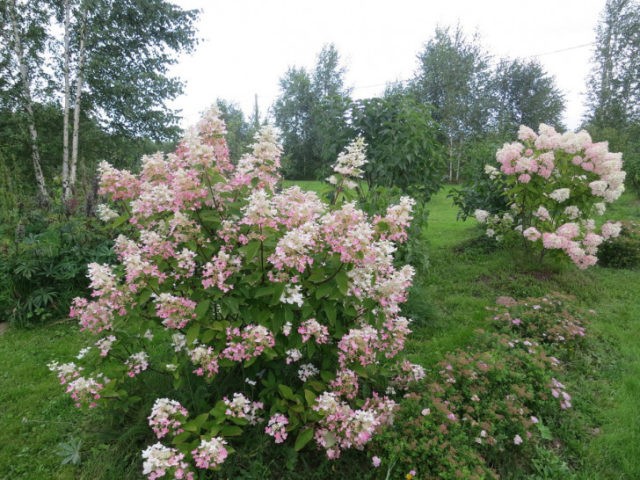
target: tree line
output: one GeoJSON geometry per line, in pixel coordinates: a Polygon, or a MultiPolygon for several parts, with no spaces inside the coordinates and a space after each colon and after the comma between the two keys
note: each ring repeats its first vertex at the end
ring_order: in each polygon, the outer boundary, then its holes
{"type": "MultiPolygon", "coordinates": [[[[79,164],[82,160],[109,159],[129,156],[124,152],[140,153],[158,142],[175,139],[179,131],[177,114],[167,107],[167,101],[182,93],[182,82],[168,74],[168,67],[174,63],[179,53],[192,51],[197,42],[195,24],[199,11],[184,10],[166,0],[0,0],[0,126],[2,137],[0,157],[6,169],[24,170],[24,159],[30,158],[32,176],[38,201],[41,206],[51,205],[54,188],[58,188],[62,202],[70,203],[76,193],[79,164]]],[[[5,181],[7,190],[13,187],[5,181]]]]}
{"type": "MultiPolygon", "coordinates": [[[[0,188],[7,192],[32,191],[42,206],[58,197],[69,207],[91,180],[96,159],[133,165],[142,154],[156,150],[179,136],[178,117],[166,104],[183,90],[180,80],[167,75],[178,54],[191,51],[197,43],[195,24],[199,12],[182,9],[165,0],[0,0],[0,188]]],[[[280,79],[280,95],[265,116],[255,108],[248,119],[234,102],[218,98],[217,103],[228,125],[230,154],[235,160],[245,153],[256,131],[267,119],[278,126],[286,155],[283,162],[288,179],[324,179],[339,152],[358,134],[366,138],[370,162],[366,175],[370,184],[394,185],[406,189],[464,180],[492,157],[497,146],[513,136],[520,123],[534,127],[544,122],[561,130],[565,100],[554,79],[536,59],[495,58],[483,47],[479,36],[466,34],[459,26],[438,28],[417,55],[417,72],[406,81],[388,85],[380,97],[354,100],[352,90],[345,82],[345,68],[334,45],[325,45],[312,68],[290,67],[280,79]]],[[[598,23],[592,73],[587,80],[587,113],[583,124],[595,139],[611,139],[611,149],[624,151],[631,183],[640,184],[640,112],[639,103],[640,11],[638,0],[608,0],[598,23]]],[[[0,209],[8,209],[7,195],[0,209]]]]}

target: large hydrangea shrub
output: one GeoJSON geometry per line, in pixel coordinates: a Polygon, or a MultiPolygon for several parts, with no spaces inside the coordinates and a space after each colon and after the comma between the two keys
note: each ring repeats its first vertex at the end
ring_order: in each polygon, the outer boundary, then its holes
{"type": "Polygon", "coordinates": [[[363,141],[357,140],[338,158],[332,182],[334,191],[330,205],[316,194],[295,186],[281,190],[278,170],[281,151],[270,128],[261,129],[251,152],[232,165],[224,138],[225,126],[213,109],[187,134],[174,153],[144,156],[139,175],[101,163],[100,193],[109,197],[112,204],[99,207],[102,218],[130,233],[115,239],[116,265],[89,264],[92,297],[75,299],[70,314],[92,338],[77,362],[49,364],[77,406],[99,407],[126,402],[134,385],[142,384],[151,373],[173,377],[175,398],[167,398],[167,392],[159,392],[147,420],[158,441],[142,452],[144,474],[151,478],[195,478],[198,470],[216,469],[233,451],[233,438],[249,429],[262,431],[277,443],[290,443],[297,451],[313,441],[330,458],[337,458],[345,448],[362,449],[382,427],[392,421],[396,403],[392,396],[425,374],[421,367],[397,358],[411,329],[400,309],[413,279],[413,267],[394,265],[395,244],[406,241],[406,229],[412,218],[413,200],[405,198],[382,214],[369,217],[348,199],[365,161],[363,141]]]}

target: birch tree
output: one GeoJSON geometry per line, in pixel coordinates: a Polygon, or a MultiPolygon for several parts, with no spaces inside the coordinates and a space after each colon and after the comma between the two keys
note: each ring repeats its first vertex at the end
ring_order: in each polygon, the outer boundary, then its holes
{"type": "MultiPolygon", "coordinates": [[[[44,63],[43,58],[46,35],[46,28],[49,11],[44,3],[37,1],[1,0],[0,5],[0,32],[4,45],[2,49],[3,61],[3,81],[5,85],[4,100],[14,107],[24,111],[26,118],[31,150],[31,156],[39,203],[44,206],[49,205],[50,198],[42,168],[34,110],[34,70],[44,63]]],[[[41,79],[43,72],[39,72],[41,79]]]]}
{"type": "Polygon", "coordinates": [[[178,53],[191,50],[196,43],[194,23],[199,12],[193,10],[184,10],[165,0],[63,0],[62,9],[59,13],[65,32],[63,49],[64,105],[64,125],[63,140],[67,146],[63,151],[62,173],[65,199],[69,199],[74,193],[79,159],[80,121],[82,112],[97,121],[107,130],[136,137],[145,136],[160,140],[171,138],[177,131],[177,115],[166,106],[166,102],[181,93],[183,85],[179,80],[168,75],[168,67],[174,63],[178,53]],[[69,116],[73,108],[73,123],[70,128],[69,116]],[[67,147],[71,135],[71,153],[67,147]]]}
{"type": "Polygon", "coordinates": [[[448,28],[437,28],[433,38],[428,41],[423,51],[418,55],[419,69],[410,86],[417,98],[424,103],[432,106],[434,119],[440,123],[446,136],[449,155],[449,181],[459,180],[461,165],[461,151],[464,143],[474,137],[486,132],[491,123],[493,100],[491,89],[491,73],[488,54],[481,46],[477,37],[468,38],[459,26],[452,30],[448,28]]]}

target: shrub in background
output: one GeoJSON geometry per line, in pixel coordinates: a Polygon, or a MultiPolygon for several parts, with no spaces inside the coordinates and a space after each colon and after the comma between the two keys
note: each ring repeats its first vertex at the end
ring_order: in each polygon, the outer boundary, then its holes
{"type": "Polygon", "coordinates": [[[76,298],[70,313],[94,338],[73,363],[49,364],[78,406],[106,406],[126,412],[145,407],[136,393],[151,376],[163,375],[174,380],[173,391],[158,391],[147,420],[158,440],[143,451],[143,473],[149,477],[193,478],[197,471],[218,469],[232,453],[235,435],[264,433],[276,444],[286,443],[299,451],[312,440],[332,459],[348,448],[362,449],[393,417],[397,402],[382,393],[391,383],[400,391],[420,377],[421,367],[393,359],[402,351],[410,322],[399,312],[413,277],[412,266],[394,266],[395,245],[406,241],[413,201],[407,197],[371,219],[355,205],[353,188],[366,161],[363,142],[357,141],[339,156],[334,168],[332,205],[325,204],[317,195],[294,186],[278,193],[280,149],[270,128],[261,129],[251,152],[234,165],[229,161],[224,124],[213,109],[183,140],[174,154],[143,157],[140,175],[101,164],[101,193],[109,195],[115,204],[99,208],[103,220],[126,221],[136,227],[130,236],[120,235],[114,243],[118,261],[112,265],[94,263],[89,266],[92,299],[76,298]]]}
{"type": "Polygon", "coordinates": [[[600,264],[606,267],[617,268],[637,268],[640,264],[640,223],[631,221],[623,222],[620,233],[618,237],[602,245],[598,252],[598,257],[600,264]]]}
{"type": "Polygon", "coordinates": [[[579,268],[583,269],[596,264],[598,247],[605,241],[618,235],[620,230],[620,223],[607,222],[598,230],[593,216],[605,213],[607,203],[615,201],[624,191],[625,173],[622,169],[622,157],[620,153],[609,153],[607,142],[593,143],[587,131],[560,134],[550,127],[541,123],[538,134],[528,127],[522,126],[518,134],[519,142],[507,143],[495,154],[501,168],[487,167],[488,175],[505,184],[505,194],[508,200],[509,212],[499,215],[491,215],[489,211],[481,209],[475,211],[476,220],[487,225],[487,235],[499,239],[514,233],[525,241],[526,247],[539,249],[542,259],[546,251],[562,252],[579,268]]]}
{"type": "Polygon", "coordinates": [[[0,288],[0,311],[5,319],[18,326],[35,325],[67,316],[72,298],[86,293],[89,282],[86,276],[88,263],[98,261],[108,261],[114,257],[110,248],[112,244],[103,225],[91,218],[72,218],[54,221],[47,225],[20,224],[14,229],[15,241],[7,242],[0,252],[0,276],[4,279],[0,288]]]}

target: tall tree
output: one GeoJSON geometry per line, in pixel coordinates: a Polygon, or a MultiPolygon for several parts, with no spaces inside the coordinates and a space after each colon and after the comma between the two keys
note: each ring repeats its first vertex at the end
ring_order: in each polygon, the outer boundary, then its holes
{"type": "Polygon", "coordinates": [[[541,123],[549,124],[557,127],[561,127],[561,119],[564,108],[564,98],[553,78],[546,73],[539,62],[534,60],[527,61],[520,59],[502,59],[496,67],[494,78],[495,112],[495,119],[499,133],[513,137],[520,125],[526,125],[535,128],[541,123]]]}
{"type": "Polygon", "coordinates": [[[588,81],[588,102],[590,110],[588,115],[590,123],[603,126],[622,126],[631,121],[640,121],[640,3],[636,0],[607,0],[596,30],[596,46],[594,56],[594,67],[588,81]]]}
{"type": "Polygon", "coordinates": [[[283,161],[286,176],[293,178],[312,178],[312,172],[310,167],[314,156],[312,143],[310,139],[313,134],[312,115],[314,108],[315,99],[312,92],[310,77],[304,68],[293,67],[288,69],[284,76],[280,80],[280,87],[281,93],[273,107],[276,126],[282,131],[282,143],[285,154],[283,161]]]}
{"type": "Polygon", "coordinates": [[[19,109],[25,113],[30,142],[32,162],[39,200],[42,205],[48,205],[50,201],[42,168],[34,110],[35,101],[34,96],[42,90],[42,81],[47,78],[35,71],[44,63],[46,38],[46,30],[50,13],[45,2],[38,1],[0,0],[0,35],[3,41],[1,49],[3,88],[1,101],[4,107],[19,109]]]}
{"type": "Polygon", "coordinates": [[[280,80],[280,94],[273,107],[275,122],[282,132],[284,147],[288,154],[285,160],[288,175],[297,178],[319,178],[327,172],[330,165],[348,141],[351,132],[347,124],[348,112],[351,104],[350,91],[344,84],[345,69],[341,67],[339,55],[334,45],[326,45],[318,56],[314,70],[310,74],[303,68],[290,68],[280,80]]]}
{"type": "Polygon", "coordinates": [[[351,120],[354,128],[358,134],[363,136],[367,144],[367,156],[368,162],[365,166],[365,176],[370,189],[376,186],[397,187],[426,202],[440,188],[446,167],[446,163],[440,139],[440,128],[431,115],[430,108],[418,101],[412,95],[399,91],[386,93],[382,98],[372,98],[356,101],[351,114],[351,120]]]}
{"type": "Polygon", "coordinates": [[[233,161],[237,161],[242,155],[248,151],[248,147],[252,142],[254,132],[253,126],[245,120],[243,110],[236,104],[220,98],[216,100],[216,105],[226,125],[227,133],[226,138],[230,156],[233,161]]]}
{"type": "Polygon", "coordinates": [[[460,173],[461,161],[460,151],[464,142],[487,131],[491,123],[493,99],[491,89],[491,71],[489,65],[489,56],[481,46],[477,35],[468,39],[459,25],[455,29],[445,28],[437,28],[434,37],[427,42],[423,51],[418,55],[419,69],[411,83],[411,89],[420,101],[433,106],[433,116],[440,124],[446,136],[449,154],[449,180],[458,179],[460,173]]]}
{"type": "MultiPolygon", "coordinates": [[[[198,12],[194,10],[186,11],[165,0],[64,0],[58,16],[64,27],[65,37],[62,67],[65,79],[64,116],[69,115],[69,76],[73,75],[73,121],[71,159],[64,153],[63,164],[63,182],[65,186],[65,199],[72,195],[76,177],[81,109],[111,131],[136,137],[145,136],[162,141],[177,133],[177,115],[166,106],[166,101],[176,97],[182,90],[182,82],[167,75],[168,67],[175,63],[177,53],[191,50],[196,42],[194,25],[198,12]]],[[[65,122],[64,142],[68,141],[68,121],[65,122]]]]}

